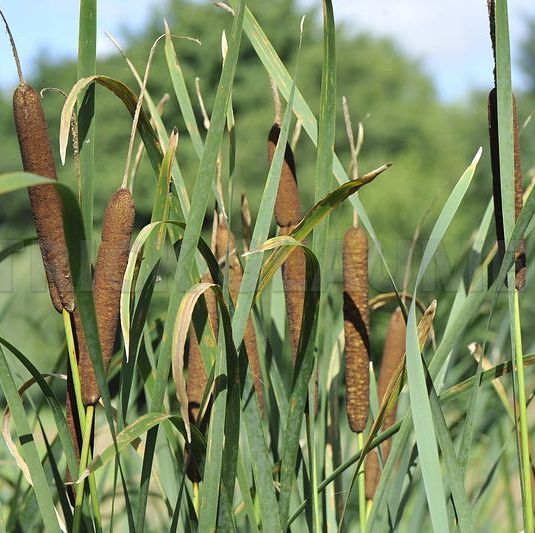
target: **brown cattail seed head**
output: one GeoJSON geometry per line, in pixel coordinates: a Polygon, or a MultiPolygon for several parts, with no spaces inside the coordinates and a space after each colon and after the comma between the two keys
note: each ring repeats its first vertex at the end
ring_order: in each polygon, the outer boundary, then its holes
{"type": "MultiPolygon", "coordinates": [[[[135,213],[135,207],[131,192],[125,188],[120,188],[112,196],[107,205],[105,213],[102,234],[102,238],[98,253],[93,284],[95,308],[105,373],[107,371],[113,352],[119,316],[121,291],[124,276],[128,261],[130,241],[134,223],[135,213]]],[[[99,399],[101,394],[96,382],[96,378],[87,349],[80,351],[80,369],[83,401],[85,405],[93,404],[99,399]]]]}
{"type": "MultiPolygon", "coordinates": [[[[379,402],[382,402],[389,384],[396,370],[403,358],[405,350],[406,324],[401,309],[398,307],[391,316],[385,340],[378,382],[378,392],[379,402]]],[[[365,467],[365,491],[366,499],[370,500],[373,499],[380,478],[378,454],[377,450],[373,450],[366,456],[365,467]]],[[[386,416],[381,429],[386,430],[395,423],[397,403],[386,416]]],[[[391,448],[391,440],[387,439],[381,446],[382,456],[383,462],[386,462],[391,448]]]]}
{"type": "MultiPolygon", "coordinates": [[[[190,421],[193,423],[197,422],[199,411],[207,381],[207,378],[202,359],[199,343],[193,325],[189,331],[189,354],[187,386],[188,406],[190,421]]],[[[215,293],[211,290],[206,290],[204,296],[210,325],[216,337],[218,333],[218,318],[217,303],[215,293]]],[[[202,277],[201,281],[211,283],[212,279],[208,273],[202,277]]]]}
{"type": "MultiPolygon", "coordinates": [[[[514,153],[514,176],[515,198],[515,220],[517,220],[523,207],[523,180],[521,164],[520,149],[520,139],[516,99],[513,94],[513,131],[514,153]]],[[[515,258],[515,269],[516,273],[515,282],[515,286],[517,290],[521,290],[525,286],[526,270],[527,263],[525,251],[525,241],[521,240],[516,251],[515,258]]]]}
{"type": "MultiPolygon", "coordinates": [[[[198,340],[193,324],[189,331],[189,351],[187,384],[188,410],[190,422],[193,424],[200,424],[199,413],[207,383],[207,377],[198,340]]],[[[217,303],[215,293],[210,289],[204,292],[204,296],[207,308],[208,319],[211,327],[216,337],[218,332],[218,320],[217,303]]],[[[193,482],[201,482],[201,477],[198,462],[195,455],[187,445],[185,459],[188,478],[193,482]]],[[[208,273],[203,276],[201,281],[211,283],[212,279],[208,273]]]]}
{"type": "MultiPolygon", "coordinates": [[[[293,154],[289,145],[287,144],[278,188],[275,206],[275,218],[277,223],[280,227],[284,227],[298,224],[302,218],[301,212],[295,165],[293,154]]],[[[268,159],[271,164],[280,134],[280,126],[275,123],[270,130],[268,138],[268,159]]]]}
{"type": "MultiPolygon", "coordinates": [[[[296,361],[302,322],[306,280],[306,260],[304,252],[300,247],[296,247],[291,253],[283,264],[282,268],[283,284],[285,293],[291,352],[294,366],[296,361]]],[[[295,228],[292,226],[281,228],[280,235],[288,235],[295,228]]]]}
{"type": "MultiPolygon", "coordinates": [[[[217,230],[216,243],[216,255],[219,261],[225,260],[228,248],[229,256],[229,293],[234,304],[236,305],[241,286],[243,274],[242,268],[237,255],[235,238],[224,221],[220,219],[217,230]]],[[[244,342],[253,379],[256,393],[261,413],[263,412],[264,407],[262,377],[256,340],[256,336],[252,320],[249,316],[244,334],[244,342]]]]}
{"type": "MultiPolygon", "coordinates": [[[[63,225],[62,206],[61,198],[55,186],[46,184],[29,187],[28,190],[39,244],[53,306],[60,312],[64,309],[71,311],[76,307],[63,225]]],[[[23,82],[18,85],[13,96],[13,104],[14,118],[24,171],[38,174],[57,181],[57,175],[48,134],[46,121],[39,94],[29,85],[23,82]]]]}
{"type": "Polygon", "coordinates": [[[355,432],[361,432],[365,430],[369,408],[369,334],[368,269],[368,242],[366,234],[362,228],[358,227],[347,230],[344,238],[343,265],[344,290],[343,294],[344,302],[343,308],[345,340],[346,362],[345,378],[346,382],[346,406],[348,418],[351,429],[355,432]]]}

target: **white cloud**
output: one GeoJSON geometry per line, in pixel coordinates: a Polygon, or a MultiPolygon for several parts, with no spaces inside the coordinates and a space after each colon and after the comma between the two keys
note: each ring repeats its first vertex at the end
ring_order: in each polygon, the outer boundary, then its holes
{"type": "MultiPolygon", "coordinates": [[[[474,86],[487,87],[492,81],[492,65],[485,0],[333,0],[335,14],[339,22],[357,31],[369,31],[375,34],[394,38],[401,48],[413,56],[421,59],[425,68],[434,78],[441,95],[448,99],[462,97],[474,86]]],[[[75,57],[77,48],[78,3],[72,0],[30,0],[28,9],[19,5],[6,6],[5,11],[14,31],[25,70],[30,73],[38,53],[46,49],[52,58],[75,57]]],[[[108,31],[120,39],[122,28],[136,30],[141,28],[153,10],[165,4],[166,0],[103,0],[98,3],[98,53],[102,56],[112,53],[113,47],[103,32],[108,31]]],[[[513,65],[518,57],[520,43],[525,35],[525,16],[535,17],[535,2],[531,0],[509,0],[513,65]]],[[[4,68],[0,69],[0,87],[13,86],[16,82],[16,72],[7,61],[3,61],[4,68]]],[[[10,49],[6,38],[0,40],[0,58],[10,58],[10,49]]],[[[320,0],[300,0],[301,4],[321,6],[320,0]]],[[[513,69],[513,78],[517,83],[522,80],[519,72],[513,69]]]]}
{"type": "MultiPolygon", "coordinates": [[[[486,86],[492,81],[492,65],[486,1],[482,0],[350,0],[333,0],[335,15],[338,20],[356,31],[369,31],[375,34],[394,38],[404,50],[414,56],[422,59],[424,65],[436,80],[440,93],[446,98],[455,98],[466,94],[471,86],[486,86]]],[[[535,17],[535,2],[531,0],[510,0],[509,13],[513,65],[518,56],[519,46],[525,35],[525,16],[535,17]]],[[[312,0],[302,0],[305,5],[313,4],[312,0]]],[[[513,75],[520,81],[520,77],[514,68],[513,75]]]]}

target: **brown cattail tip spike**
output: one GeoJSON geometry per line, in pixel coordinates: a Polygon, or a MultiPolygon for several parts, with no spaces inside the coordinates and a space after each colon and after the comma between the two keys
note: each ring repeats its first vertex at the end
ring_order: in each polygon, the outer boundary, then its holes
{"type": "Polygon", "coordinates": [[[361,432],[365,430],[369,409],[369,334],[368,269],[368,242],[366,234],[362,228],[352,227],[345,233],[343,253],[344,303],[343,307],[346,357],[346,369],[345,373],[346,387],[346,406],[348,418],[351,429],[355,432],[361,432]]]}
{"type": "Polygon", "coordinates": [[[490,35],[492,46],[494,60],[496,60],[496,48],[495,25],[495,0],[487,0],[487,4],[489,20],[490,31],[490,35]]]}
{"type": "MultiPolygon", "coordinates": [[[[298,187],[296,176],[296,172],[295,163],[292,151],[289,145],[287,144],[278,188],[275,206],[275,218],[277,223],[280,227],[284,227],[298,224],[302,218],[301,212],[298,187]]],[[[280,128],[279,124],[275,123],[270,130],[268,138],[268,159],[271,164],[273,158],[280,133],[280,128]]]]}
{"type": "MultiPolygon", "coordinates": [[[[106,373],[113,353],[118,322],[122,284],[128,261],[130,239],[134,225],[135,209],[132,193],[127,188],[120,188],[113,194],[108,203],[105,211],[101,242],[98,253],[93,286],[95,308],[104,367],[106,373]]],[[[94,404],[100,397],[101,393],[97,383],[95,374],[86,349],[82,348],[80,355],[80,369],[82,389],[82,394],[84,405],[94,404]]]]}
{"type": "MultiPolygon", "coordinates": [[[[402,360],[405,350],[406,324],[401,309],[398,307],[391,316],[386,336],[383,352],[378,382],[378,395],[379,401],[381,404],[384,398],[389,384],[395,372],[402,360]]],[[[373,450],[370,454],[366,456],[365,469],[365,491],[366,499],[370,500],[373,499],[380,477],[379,464],[377,451],[373,450]]],[[[382,428],[383,432],[394,424],[396,416],[396,406],[394,405],[385,418],[382,428]]],[[[387,460],[391,446],[391,440],[387,439],[381,446],[383,464],[387,460]]]]}

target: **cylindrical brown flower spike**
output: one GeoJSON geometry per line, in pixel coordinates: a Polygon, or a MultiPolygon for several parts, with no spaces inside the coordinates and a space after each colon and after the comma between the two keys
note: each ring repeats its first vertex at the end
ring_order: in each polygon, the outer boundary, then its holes
{"type": "Polygon", "coordinates": [[[368,289],[368,241],[365,231],[359,227],[352,227],[345,233],[343,252],[343,278],[344,286],[343,297],[344,301],[343,306],[346,359],[345,375],[346,387],[346,409],[350,427],[354,432],[361,433],[365,430],[369,409],[369,312],[368,289]]]}
{"type": "MultiPolygon", "coordinates": [[[[289,256],[282,266],[283,280],[288,318],[288,326],[293,365],[295,365],[302,321],[306,275],[306,262],[303,250],[296,248],[289,256]]],[[[302,217],[294,157],[290,147],[287,143],[283,162],[274,211],[277,224],[280,228],[280,235],[288,235],[300,221],[302,217]]],[[[268,159],[271,164],[280,134],[280,125],[275,122],[270,131],[268,137],[268,159]]]]}
{"type": "MultiPolygon", "coordinates": [[[[282,265],[282,273],[288,320],[288,329],[293,367],[296,361],[301,331],[306,283],[306,260],[304,251],[300,248],[295,248],[282,265]]],[[[287,142],[281,171],[274,212],[277,224],[280,228],[279,235],[289,235],[300,221],[302,217],[296,171],[296,167],[292,150],[287,142]]],[[[276,122],[270,130],[268,137],[268,162],[272,161],[280,134],[280,125],[276,122]]],[[[315,414],[319,408],[318,385],[318,369],[316,366],[315,387],[315,414]]]]}
{"type": "MultiPolygon", "coordinates": [[[[236,304],[241,286],[243,274],[241,265],[237,256],[235,238],[224,221],[220,219],[217,229],[216,246],[216,256],[219,262],[225,261],[228,246],[229,260],[229,292],[233,302],[236,304]]],[[[247,353],[260,410],[262,414],[264,410],[263,391],[262,376],[256,340],[256,336],[252,319],[249,317],[246,324],[246,328],[244,334],[244,342],[247,353]]]]}
{"type": "MultiPolygon", "coordinates": [[[[200,408],[207,382],[207,378],[197,337],[193,326],[191,326],[189,332],[189,351],[188,374],[186,387],[187,391],[189,416],[192,423],[197,422],[200,408]]],[[[210,325],[217,339],[218,331],[218,316],[216,296],[212,290],[206,290],[204,296],[210,325]]],[[[202,277],[201,281],[207,283],[212,283],[212,279],[209,272],[202,277]]]]}
{"type": "MultiPolygon", "coordinates": [[[[301,330],[304,306],[304,300],[306,284],[306,260],[304,251],[300,247],[296,247],[291,253],[283,264],[282,269],[283,284],[286,301],[288,327],[293,365],[295,366],[301,330]]],[[[280,229],[279,235],[287,235],[291,233],[296,226],[290,225],[280,229]]]]}
{"type": "MultiPolygon", "coordinates": [[[[275,217],[277,224],[281,227],[286,227],[298,224],[302,216],[301,212],[294,157],[289,144],[286,147],[277,194],[275,206],[275,217]]],[[[280,134],[280,125],[275,123],[270,130],[268,137],[268,159],[271,164],[280,134]]]]}
{"type": "MultiPolygon", "coordinates": [[[[383,400],[388,386],[396,370],[403,358],[405,350],[406,324],[401,309],[398,307],[391,316],[386,336],[379,375],[378,384],[378,396],[380,404],[383,400]]],[[[366,456],[365,465],[365,491],[366,499],[370,500],[374,497],[380,477],[379,459],[377,450],[373,450],[366,456]]],[[[396,403],[386,416],[382,427],[383,432],[395,423],[396,415],[396,403]]],[[[383,462],[386,462],[391,448],[391,440],[387,439],[381,446],[381,450],[383,462]]]]}
{"type": "MultiPolygon", "coordinates": [[[[54,184],[46,184],[29,187],[28,189],[35,226],[52,303],[60,314],[64,309],[70,312],[75,308],[75,302],[63,225],[62,200],[54,184]]],[[[25,171],[40,175],[57,181],[57,174],[48,133],[48,129],[40,97],[36,90],[24,81],[16,47],[10,28],[2,12],[0,12],[8,33],[19,77],[19,83],[13,94],[13,107],[14,119],[23,167],[25,171]]]]}
{"type": "MultiPolygon", "coordinates": [[[[202,401],[207,383],[207,377],[203,362],[198,339],[192,324],[189,331],[189,351],[187,384],[188,410],[190,423],[194,424],[199,424],[199,414],[202,401]]],[[[218,333],[218,316],[216,296],[212,290],[206,290],[204,294],[210,325],[216,337],[218,333]]],[[[190,481],[197,483],[201,481],[201,477],[198,464],[195,455],[191,453],[189,446],[186,446],[185,454],[186,472],[190,481]]],[[[213,282],[211,277],[208,272],[201,279],[202,282],[213,282]]]]}
{"type": "MultiPolygon", "coordinates": [[[[135,208],[131,192],[125,188],[120,188],[111,196],[105,211],[101,242],[98,253],[93,284],[95,309],[105,373],[107,372],[113,351],[119,315],[122,284],[128,261],[130,240],[134,224],[135,208]]],[[[84,405],[91,405],[98,401],[101,395],[85,341],[78,311],[75,309],[74,318],[82,393],[82,398],[84,405]]]]}
{"type": "MultiPolygon", "coordinates": [[[[514,152],[514,176],[515,198],[515,219],[517,221],[523,206],[523,182],[520,152],[520,139],[516,99],[513,94],[513,130],[514,152]]],[[[525,284],[527,261],[525,251],[525,240],[521,239],[515,254],[515,270],[516,274],[515,281],[515,286],[517,290],[521,290],[525,284]]]]}

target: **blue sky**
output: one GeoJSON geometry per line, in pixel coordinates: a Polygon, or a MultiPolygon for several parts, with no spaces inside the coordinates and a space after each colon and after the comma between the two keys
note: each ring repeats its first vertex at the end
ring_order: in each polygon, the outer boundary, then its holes
{"type": "MultiPolygon", "coordinates": [[[[357,30],[366,30],[378,35],[391,37],[409,54],[420,59],[426,71],[432,75],[440,94],[444,100],[462,99],[473,87],[488,87],[491,82],[492,71],[485,0],[358,0],[333,0],[335,14],[338,20],[357,30]]],[[[30,1],[4,3],[2,8],[12,27],[25,71],[31,73],[31,66],[43,52],[53,58],[72,57],[76,56],[78,4],[77,0],[28,0],[30,1]]],[[[134,31],[141,28],[152,10],[164,4],[164,0],[99,0],[98,50],[100,54],[113,53],[104,31],[121,38],[124,28],[134,31]]],[[[531,0],[509,0],[513,65],[519,56],[519,45],[525,35],[527,17],[535,18],[535,2],[531,0]]],[[[5,58],[0,64],[0,87],[8,89],[16,84],[15,67],[11,61],[7,38],[0,39],[0,57],[5,58]]],[[[517,68],[513,69],[513,84],[522,86],[522,77],[517,68]]],[[[320,0],[300,0],[303,6],[320,4],[320,0]]]]}

